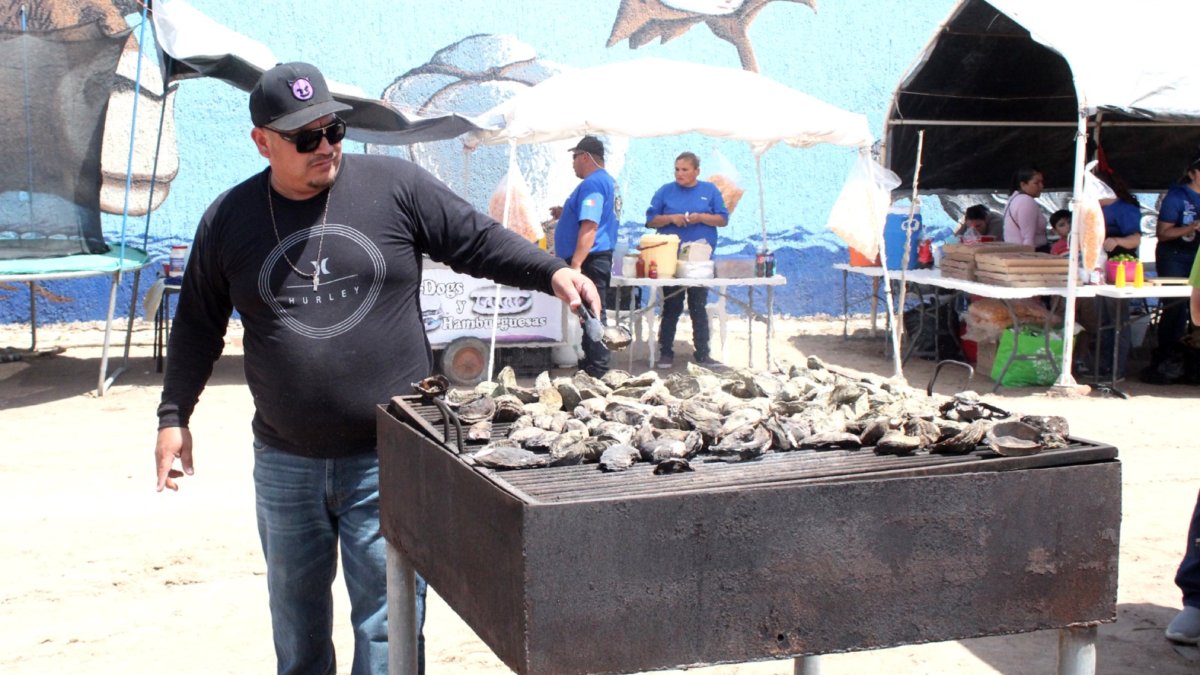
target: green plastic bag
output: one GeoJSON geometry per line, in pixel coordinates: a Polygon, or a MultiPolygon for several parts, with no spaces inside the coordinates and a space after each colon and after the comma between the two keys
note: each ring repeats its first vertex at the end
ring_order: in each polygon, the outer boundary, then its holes
{"type": "Polygon", "coordinates": [[[1018,359],[1014,360],[1001,381],[1000,376],[1009,355],[1013,353],[1014,333],[1012,328],[1006,328],[1000,338],[992,368],[991,379],[999,381],[1002,386],[1011,387],[1036,386],[1051,386],[1059,376],[1062,360],[1062,341],[1060,333],[1052,332],[1050,339],[1050,349],[1054,356],[1053,364],[1046,356],[1046,341],[1042,330],[1029,327],[1022,327],[1020,336],[1016,341],[1016,352],[1018,359]],[[1018,357],[1037,357],[1031,360],[1023,360],[1018,357]]]}

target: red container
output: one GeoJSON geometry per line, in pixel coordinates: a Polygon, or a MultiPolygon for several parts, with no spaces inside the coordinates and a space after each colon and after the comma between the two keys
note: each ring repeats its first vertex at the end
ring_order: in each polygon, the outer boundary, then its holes
{"type": "MultiPolygon", "coordinates": [[[[1118,261],[1109,260],[1106,264],[1106,281],[1111,284],[1115,282],[1118,267],[1121,263],[1118,261]]],[[[1136,261],[1124,261],[1124,267],[1125,279],[1128,285],[1132,286],[1135,278],[1136,261]]]]}

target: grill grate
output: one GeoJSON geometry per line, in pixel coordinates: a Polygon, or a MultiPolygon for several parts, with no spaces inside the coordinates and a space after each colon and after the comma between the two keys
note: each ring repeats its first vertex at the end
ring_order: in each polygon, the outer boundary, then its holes
{"type": "MultiPolygon", "coordinates": [[[[609,473],[601,471],[596,464],[501,471],[474,465],[468,457],[459,458],[498,485],[530,503],[554,503],[636,498],[677,494],[857,480],[1003,471],[1081,464],[1116,459],[1116,448],[1073,439],[1070,446],[1024,457],[1002,457],[984,445],[966,455],[942,455],[923,453],[902,457],[876,454],[871,447],[855,450],[804,450],[764,454],[755,460],[734,462],[692,460],[693,472],[661,476],[653,475],[653,465],[639,463],[624,472],[609,473]]],[[[393,398],[393,412],[451,451],[456,451],[458,431],[453,424],[446,424],[440,408],[417,397],[393,398]]],[[[510,424],[493,425],[492,439],[506,438],[510,424]]],[[[463,443],[465,454],[484,447],[484,442],[463,443]]]]}

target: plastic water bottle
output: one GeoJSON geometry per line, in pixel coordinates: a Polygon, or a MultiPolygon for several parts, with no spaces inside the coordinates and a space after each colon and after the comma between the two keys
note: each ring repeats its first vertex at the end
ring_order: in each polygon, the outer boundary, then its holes
{"type": "Polygon", "coordinates": [[[611,274],[615,276],[622,276],[624,259],[628,249],[628,243],[624,240],[620,240],[615,246],[612,255],[612,263],[611,274]]]}
{"type": "MultiPolygon", "coordinates": [[[[1195,214],[1192,210],[1185,209],[1182,215],[1182,225],[1189,228],[1193,223],[1195,219],[1195,214]]],[[[1183,242],[1192,242],[1195,238],[1195,232],[1190,232],[1181,238],[1183,242]]]]}

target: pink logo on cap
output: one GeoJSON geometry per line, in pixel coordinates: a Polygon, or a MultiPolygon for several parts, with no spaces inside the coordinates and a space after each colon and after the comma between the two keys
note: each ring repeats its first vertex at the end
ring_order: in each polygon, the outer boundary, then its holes
{"type": "Polygon", "coordinates": [[[291,83],[291,90],[295,99],[302,101],[306,101],[312,98],[314,93],[313,87],[307,78],[301,78],[291,83]]]}

